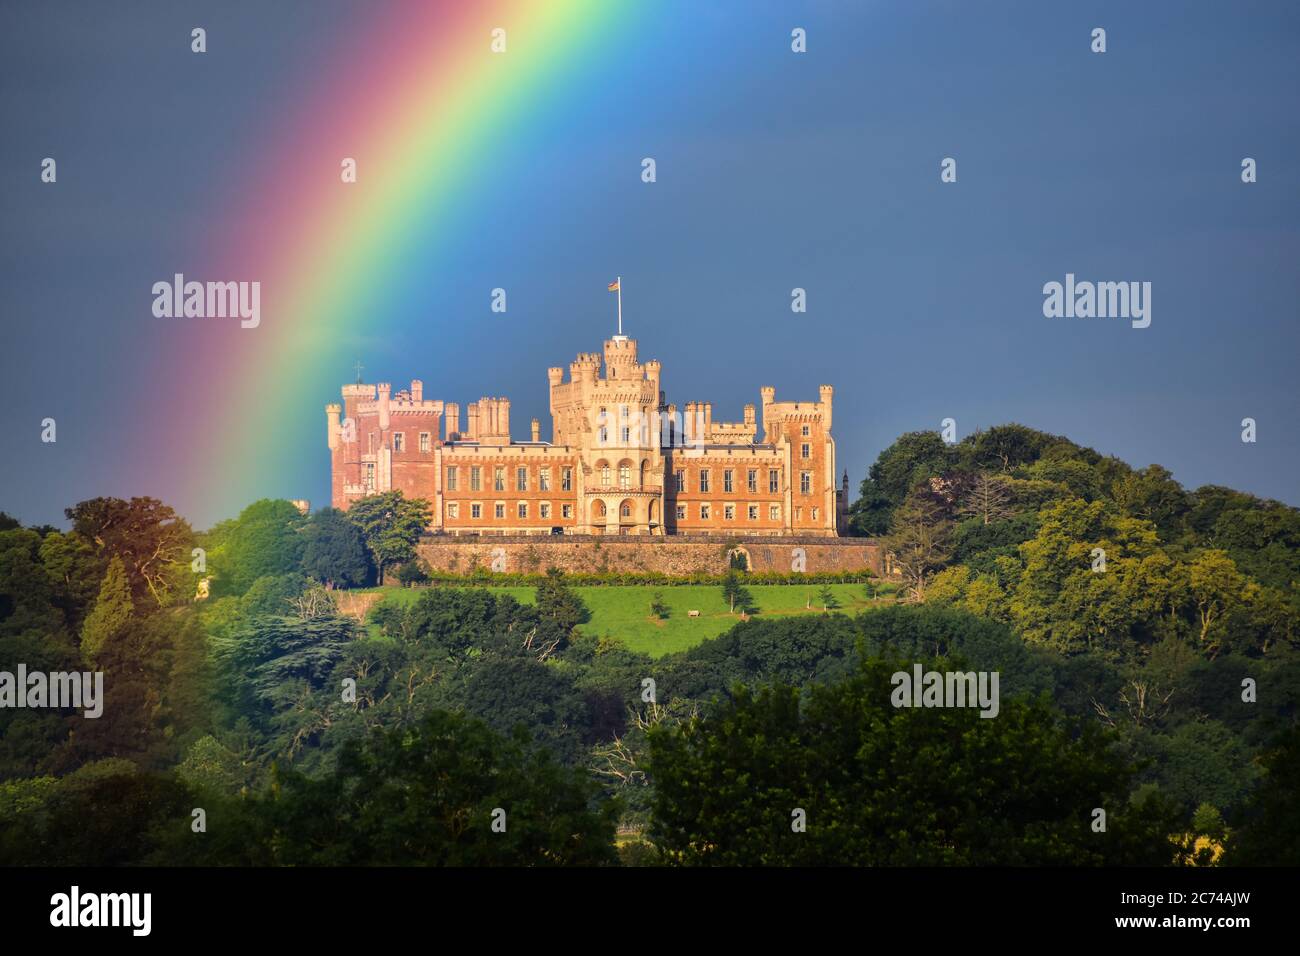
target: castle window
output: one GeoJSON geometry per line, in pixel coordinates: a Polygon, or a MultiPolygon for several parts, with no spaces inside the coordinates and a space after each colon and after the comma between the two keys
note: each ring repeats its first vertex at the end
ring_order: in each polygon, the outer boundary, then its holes
{"type": "Polygon", "coordinates": [[[481,490],[481,466],[471,466],[470,485],[470,490],[475,491],[481,490]]]}
{"type": "Polygon", "coordinates": [[[449,503],[447,507],[447,513],[449,518],[456,519],[459,517],[459,508],[458,503],[449,503]]]}
{"type": "Polygon", "coordinates": [[[572,518],[573,512],[573,506],[570,504],[563,504],[561,513],[563,518],[567,519],[572,518]]]}
{"type": "Polygon", "coordinates": [[[747,472],[747,487],[749,492],[754,493],[758,491],[758,473],[757,469],[749,469],[747,472]]]}
{"type": "Polygon", "coordinates": [[[375,462],[367,462],[365,466],[365,471],[364,484],[367,490],[372,493],[375,489],[375,462]]]}
{"type": "Polygon", "coordinates": [[[528,504],[522,502],[518,504],[517,514],[519,519],[527,519],[528,515],[528,504]]]}
{"type": "Polygon", "coordinates": [[[758,505],[751,505],[748,506],[748,520],[753,521],[757,521],[759,517],[759,509],[758,505]]]}
{"type": "Polygon", "coordinates": [[[543,468],[539,470],[539,490],[545,492],[550,490],[550,468],[543,468]]]}
{"type": "Polygon", "coordinates": [[[505,503],[496,503],[494,507],[494,515],[496,519],[504,519],[505,515],[505,503]]]}
{"type": "Polygon", "coordinates": [[[393,451],[398,453],[405,451],[404,433],[400,432],[395,432],[392,437],[393,439],[393,451]]]}
{"type": "Polygon", "coordinates": [[[686,489],[686,474],[684,469],[679,469],[675,471],[676,489],[679,492],[684,492],[686,489]]]}
{"type": "Polygon", "coordinates": [[[572,467],[564,467],[562,470],[562,480],[561,489],[565,491],[572,491],[572,467]]]}
{"type": "Polygon", "coordinates": [[[734,492],[733,470],[727,468],[724,472],[724,492],[729,493],[734,492]]]}
{"type": "Polygon", "coordinates": [[[457,490],[458,470],[455,466],[449,466],[447,469],[447,479],[446,486],[448,490],[453,491],[457,490]]]}
{"type": "Polygon", "coordinates": [[[602,425],[599,429],[598,437],[598,441],[601,445],[608,443],[608,431],[607,427],[602,425]]]}
{"type": "Polygon", "coordinates": [[[811,458],[811,447],[809,443],[803,443],[801,446],[801,458],[806,459],[811,458]]]}
{"type": "Polygon", "coordinates": [[[803,437],[810,437],[810,425],[803,425],[801,433],[803,437]]]}
{"type": "Polygon", "coordinates": [[[629,489],[631,486],[631,473],[630,464],[624,462],[619,465],[619,487],[622,489],[629,489]]]}
{"type": "Polygon", "coordinates": [[[812,510],[812,521],[814,522],[818,521],[819,515],[819,509],[815,506],[812,510]]]}
{"type": "Polygon", "coordinates": [[[419,451],[422,453],[428,453],[431,449],[431,437],[429,432],[419,432],[419,451]]]}
{"type": "Polygon", "coordinates": [[[621,505],[620,513],[621,517],[628,518],[632,518],[632,508],[630,504],[626,502],[621,505]]]}
{"type": "Polygon", "coordinates": [[[549,519],[551,516],[551,505],[547,502],[539,503],[539,510],[540,518],[545,519],[549,519]]]}
{"type": "Polygon", "coordinates": [[[800,483],[800,490],[802,494],[810,494],[811,492],[812,472],[805,471],[801,472],[800,483]]]}
{"type": "Polygon", "coordinates": [[[726,504],[724,507],[724,520],[730,521],[735,519],[735,506],[731,504],[726,504]]]}
{"type": "Polygon", "coordinates": [[[687,506],[683,504],[676,505],[676,516],[679,521],[685,520],[687,516],[687,506]]]}
{"type": "Polygon", "coordinates": [[[624,419],[628,418],[629,414],[629,406],[623,404],[620,408],[620,416],[624,419]]]}
{"type": "Polygon", "coordinates": [[[700,518],[707,521],[710,517],[710,506],[707,502],[700,505],[700,518]]]}
{"type": "Polygon", "coordinates": [[[621,435],[622,443],[626,445],[630,443],[630,427],[624,425],[621,429],[621,435]]]}
{"type": "Polygon", "coordinates": [[[527,467],[519,467],[517,470],[517,480],[516,482],[518,491],[527,491],[527,467]]]}
{"type": "Polygon", "coordinates": [[[494,490],[499,491],[504,491],[506,486],[505,467],[496,467],[494,470],[494,490]]]}
{"type": "Polygon", "coordinates": [[[780,505],[769,505],[769,520],[775,522],[780,521],[780,505]]]}
{"type": "Polygon", "coordinates": [[[471,518],[476,519],[480,519],[482,516],[482,507],[481,503],[471,503],[471,518]]]}
{"type": "Polygon", "coordinates": [[[769,493],[778,493],[780,489],[780,472],[776,469],[771,469],[769,472],[769,493]]]}
{"type": "Polygon", "coordinates": [[[606,463],[602,463],[600,466],[600,484],[607,487],[611,485],[611,471],[610,466],[606,463]]]}
{"type": "Polygon", "coordinates": [[[699,491],[702,493],[708,493],[710,490],[710,473],[708,469],[701,469],[699,475],[699,491]]]}

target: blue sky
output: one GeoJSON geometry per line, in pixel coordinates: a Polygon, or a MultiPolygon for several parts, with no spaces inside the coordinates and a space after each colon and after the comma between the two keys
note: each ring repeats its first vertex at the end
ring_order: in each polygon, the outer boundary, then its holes
{"type": "MultiPolygon", "coordinates": [[[[1300,505],[1296,359],[1300,352],[1300,5],[1288,3],[765,3],[663,4],[569,94],[504,139],[457,216],[455,248],[410,246],[405,284],[373,308],[393,310],[337,346],[337,367],[319,370],[320,392],[277,414],[273,425],[302,450],[299,469],[252,493],[328,500],[323,411],[359,354],[370,380],[424,379],[426,396],[462,402],[508,394],[517,438],[534,414],[547,422],[545,369],[597,348],[614,327],[608,280],[624,275],[624,323],[646,357],[662,360],[669,401],[712,400],[715,419],[735,420],[766,383],[783,399],[814,399],[821,382],[836,386],[835,439],[855,489],[870,463],[899,434],[956,418],[959,434],[1011,420],[1063,435],[1139,466],[1159,461],[1187,487],[1217,483],[1300,505]],[[1086,280],[1152,282],[1152,323],[1044,318],[1042,286],[1069,273],[1086,280]],[[487,312],[488,289],[510,289],[507,317],[487,312]],[[808,53],[789,52],[791,27],[808,29],[808,53]],[[808,313],[790,312],[791,288],[807,289],[808,313]],[[1258,161],[1258,183],[1240,182],[1242,157],[1258,161]],[[639,181],[642,157],[656,158],[658,182],[639,181]],[[957,159],[958,182],[940,183],[942,158],[957,159]],[[1240,441],[1242,418],[1257,419],[1258,443],[1240,441]],[[1090,31],[1107,29],[1107,53],[1090,52],[1090,31]]],[[[223,167],[257,159],[246,140],[276,96],[322,68],[331,36],[357,27],[361,3],[132,4],[110,12],[95,5],[10,3],[0,13],[0,289],[0,365],[10,395],[0,408],[8,462],[0,477],[0,508],[29,522],[58,522],[64,507],[92,495],[170,494],[114,451],[114,428],[148,427],[148,412],[123,401],[153,369],[139,287],[171,273],[169,254],[201,233],[223,167]],[[197,75],[184,57],[160,54],[201,19],[245,53],[197,75]],[[38,442],[41,417],[97,417],[95,436],[50,448],[38,442]],[[57,195],[37,182],[39,160],[61,156],[57,195]]]]}

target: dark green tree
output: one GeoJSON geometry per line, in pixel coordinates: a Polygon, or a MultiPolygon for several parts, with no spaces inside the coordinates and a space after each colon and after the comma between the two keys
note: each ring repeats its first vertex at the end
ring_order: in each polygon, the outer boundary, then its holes
{"type": "Polygon", "coordinates": [[[290,865],[425,865],[440,866],[613,864],[615,805],[610,803],[591,809],[596,787],[582,771],[562,768],[546,752],[529,749],[522,734],[504,738],[473,717],[433,710],[419,726],[378,733],[362,744],[345,745],[334,773],[316,780],[285,770],[270,794],[258,799],[253,817],[255,833],[245,842],[253,863],[290,865]]]}
{"type": "Polygon", "coordinates": [[[360,529],[376,569],[378,582],[383,584],[385,568],[391,564],[405,562],[415,556],[415,547],[431,520],[428,502],[422,499],[407,499],[399,489],[363,498],[353,503],[347,513],[348,518],[360,529]]]}
{"type": "Polygon", "coordinates": [[[227,532],[209,560],[216,574],[214,589],[217,594],[243,595],[259,578],[297,572],[302,561],[304,542],[302,531],[307,521],[294,504],[286,500],[264,499],[246,507],[227,532]]]}
{"type": "Polygon", "coordinates": [[[313,579],[340,587],[356,587],[364,585],[369,579],[371,568],[365,539],[359,527],[338,509],[324,508],[312,515],[302,530],[303,549],[301,571],[313,579]]]}
{"type": "MultiPolygon", "coordinates": [[[[865,662],[856,676],[840,684],[813,688],[805,701],[798,690],[778,684],[755,693],[739,688],[719,712],[677,727],[650,730],[650,773],[655,783],[651,839],[673,863],[736,865],[1159,865],[1173,863],[1178,849],[1171,836],[1179,825],[1177,809],[1157,797],[1130,804],[1132,769],[1111,751],[1109,739],[1093,724],[1075,727],[1041,699],[1003,698],[998,716],[986,720],[973,708],[894,708],[892,673],[911,668],[913,661],[876,659],[865,662]],[[1093,831],[1094,808],[1106,810],[1106,832],[1093,831]]],[[[948,661],[927,661],[926,667],[947,669],[948,661]]]]}

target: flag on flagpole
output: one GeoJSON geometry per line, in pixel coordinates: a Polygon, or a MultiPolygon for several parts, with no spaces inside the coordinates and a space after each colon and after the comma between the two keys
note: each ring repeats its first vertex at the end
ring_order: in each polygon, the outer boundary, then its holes
{"type": "Polygon", "coordinates": [[[617,279],[613,282],[609,283],[608,288],[608,292],[616,292],[620,291],[620,280],[617,279]]]}

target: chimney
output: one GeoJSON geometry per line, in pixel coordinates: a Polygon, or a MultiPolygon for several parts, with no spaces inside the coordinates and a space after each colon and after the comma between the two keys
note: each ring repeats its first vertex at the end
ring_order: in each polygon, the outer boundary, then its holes
{"type": "Polygon", "coordinates": [[[459,405],[456,403],[447,403],[445,406],[446,430],[446,440],[451,442],[459,439],[459,405]]]}
{"type": "Polygon", "coordinates": [[[531,418],[531,441],[535,443],[540,442],[540,423],[538,418],[531,418]]]}
{"type": "Polygon", "coordinates": [[[479,430],[478,421],[478,407],[479,403],[470,403],[467,408],[468,428],[468,438],[472,441],[478,439],[479,430]]]}
{"type": "Polygon", "coordinates": [[[422,381],[417,379],[411,381],[410,392],[411,398],[414,403],[420,403],[423,399],[423,385],[422,381]]]}

